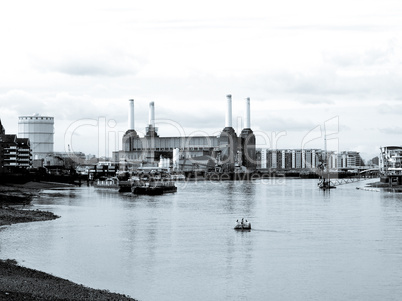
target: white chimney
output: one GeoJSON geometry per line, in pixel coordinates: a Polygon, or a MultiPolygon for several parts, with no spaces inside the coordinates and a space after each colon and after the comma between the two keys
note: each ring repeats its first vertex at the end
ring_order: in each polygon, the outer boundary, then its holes
{"type": "Polygon", "coordinates": [[[149,105],[149,125],[153,127],[155,127],[155,115],[154,106],[154,102],[150,102],[149,105]]]}
{"type": "Polygon", "coordinates": [[[248,98],[250,97],[246,98],[246,102],[245,119],[245,127],[243,127],[247,129],[251,128],[250,125],[250,98],[248,98]]]}
{"type": "Polygon", "coordinates": [[[179,168],[179,159],[180,157],[179,148],[174,148],[173,151],[173,168],[174,170],[178,170],[179,168]]]}
{"type": "Polygon", "coordinates": [[[130,130],[134,130],[134,101],[135,100],[131,99],[129,101],[129,105],[128,122],[128,129],[130,130]]]}
{"type": "Polygon", "coordinates": [[[267,169],[267,158],[266,155],[267,155],[266,151],[267,153],[266,149],[261,149],[261,168],[265,169],[266,167],[267,169]]]}
{"type": "Polygon", "coordinates": [[[231,95],[229,94],[225,97],[227,97],[227,107],[225,123],[225,127],[232,127],[232,102],[231,95]]]}

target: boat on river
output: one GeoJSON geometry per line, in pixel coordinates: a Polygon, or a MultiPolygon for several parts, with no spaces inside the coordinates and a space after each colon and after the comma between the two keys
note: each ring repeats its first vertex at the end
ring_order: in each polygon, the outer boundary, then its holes
{"type": "Polygon", "coordinates": [[[114,190],[118,191],[120,187],[119,184],[119,179],[116,177],[112,177],[108,178],[101,178],[96,180],[93,185],[96,189],[103,189],[114,190]]]}
{"type": "Polygon", "coordinates": [[[237,221],[237,223],[235,227],[233,228],[236,230],[241,230],[239,231],[246,230],[251,230],[251,223],[246,220],[244,221],[242,220],[241,222],[237,221]]]}
{"type": "Polygon", "coordinates": [[[132,178],[132,183],[131,190],[133,194],[140,195],[161,195],[165,193],[169,193],[176,192],[177,188],[174,181],[169,174],[161,174],[157,175],[153,174],[145,174],[140,176],[132,178]]]}
{"type": "Polygon", "coordinates": [[[317,184],[320,189],[325,190],[336,188],[336,187],[332,182],[331,184],[330,176],[330,172],[328,164],[327,143],[326,134],[324,137],[324,157],[320,159],[319,168],[321,171],[321,173],[319,181],[317,184]]]}

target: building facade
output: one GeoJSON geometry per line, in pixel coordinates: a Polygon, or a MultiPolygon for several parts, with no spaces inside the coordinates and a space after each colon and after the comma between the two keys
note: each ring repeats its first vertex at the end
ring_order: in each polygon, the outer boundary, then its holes
{"type": "Polygon", "coordinates": [[[402,146],[386,146],[380,148],[380,152],[379,163],[380,173],[385,176],[402,176],[402,146]]]}
{"type": "Polygon", "coordinates": [[[29,139],[25,138],[19,138],[14,134],[6,134],[5,130],[0,121],[0,173],[17,173],[28,168],[32,166],[32,156],[29,139]]]}
{"type": "Polygon", "coordinates": [[[301,170],[321,168],[324,163],[326,163],[327,168],[334,170],[347,169],[355,169],[364,166],[364,163],[359,153],[354,151],[344,151],[337,153],[330,151],[325,152],[324,150],[318,149],[260,149],[258,151],[260,155],[259,168],[265,169],[288,170],[301,170]]]}

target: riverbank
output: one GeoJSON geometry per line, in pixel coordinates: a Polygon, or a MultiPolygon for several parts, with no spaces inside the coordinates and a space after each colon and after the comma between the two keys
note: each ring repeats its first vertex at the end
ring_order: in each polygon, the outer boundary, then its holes
{"type": "Polygon", "coordinates": [[[79,300],[112,300],[131,301],[135,300],[125,295],[114,293],[104,290],[98,290],[89,288],[64,279],[60,278],[32,269],[22,267],[17,265],[16,261],[12,260],[0,260],[0,300],[52,300],[56,301],[79,300]]]}
{"type": "MultiPolygon", "coordinates": [[[[17,261],[8,259],[6,260],[0,260],[0,300],[53,300],[57,301],[76,300],[111,300],[134,301],[136,300],[124,295],[110,292],[105,290],[100,290],[89,288],[49,274],[17,265],[17,261]]],[[[51,212],[35,210],[29,210],[22,208],[29,201],[24,200],[24,196],[37,193],[42,189],[54,188],[61,185],[50,183],[38,183],[34,182],[21,185],[1,186],[0,189],[3,195],[7,196],[6,201],[2,203],[0,194],[0,227],[18,223],[52,220],[60,217],[51,212]],[[12,201],[8,196],[12,193],[13,196],[12,201]]]]}
{"type": "Polygon", "coordinates": [[[9,225],[17,223],[33,222],[38,221],[42,221],[51,220],[55,219],[59,217],[51,212],[35,210],[18,209],[14,207],[0,207],[0,226],[9,225]]]}
{"type": "Polygon", "coordinates": [[[62,183],[50,182],[39,182],[31,181],[33,182],[21,183],[16,183],[0,184],[0,205],[11,205],[20,204],[25,205],[30,203],[34,198],[39,197],[39,192],[44,189],[57,189],[69,187],[74,187],[74,185],[62,183]]]}

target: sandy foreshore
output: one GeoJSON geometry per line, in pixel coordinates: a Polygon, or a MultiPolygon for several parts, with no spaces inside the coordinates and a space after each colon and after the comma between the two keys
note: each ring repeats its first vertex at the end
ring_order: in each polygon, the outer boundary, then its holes
{"type": "MultiPolygon", "coordinates": [[[[0,260],[0,300],[53,300],[57,301],[76,300],[136,300],[125,295],[114,293],[104,290],[99,290],[86,287],[61,278],[56,277],[39,271],[19,266],[15,260],[6,259],[8,260],[0,260]]],[[[18,205],[18,207],[9,204],[5,205],[0,202],[0,227],[18,223],[52,220],[59,217],[51,212],[35,210],[27,210],[18,205]]],[[[7,190],[7,194],[12,190],[20,190],[23,196],[29,190],[37,190],[39,186],[49,188],[53,185],[45,184],[38,185],[32,184],[24,188],[18,187],[11,187],[3,188],[3,192],[7,190]]]]}
{"type": "Polygon", "coordinates": [[[35,210],[31,210],[19,209],[12,207],[6,206],[8,207],[0,207],[0,226],[9,225],[17,223],[40,221],[51,220],[55,219],[59,217],[51,212],[35,210]]]}

